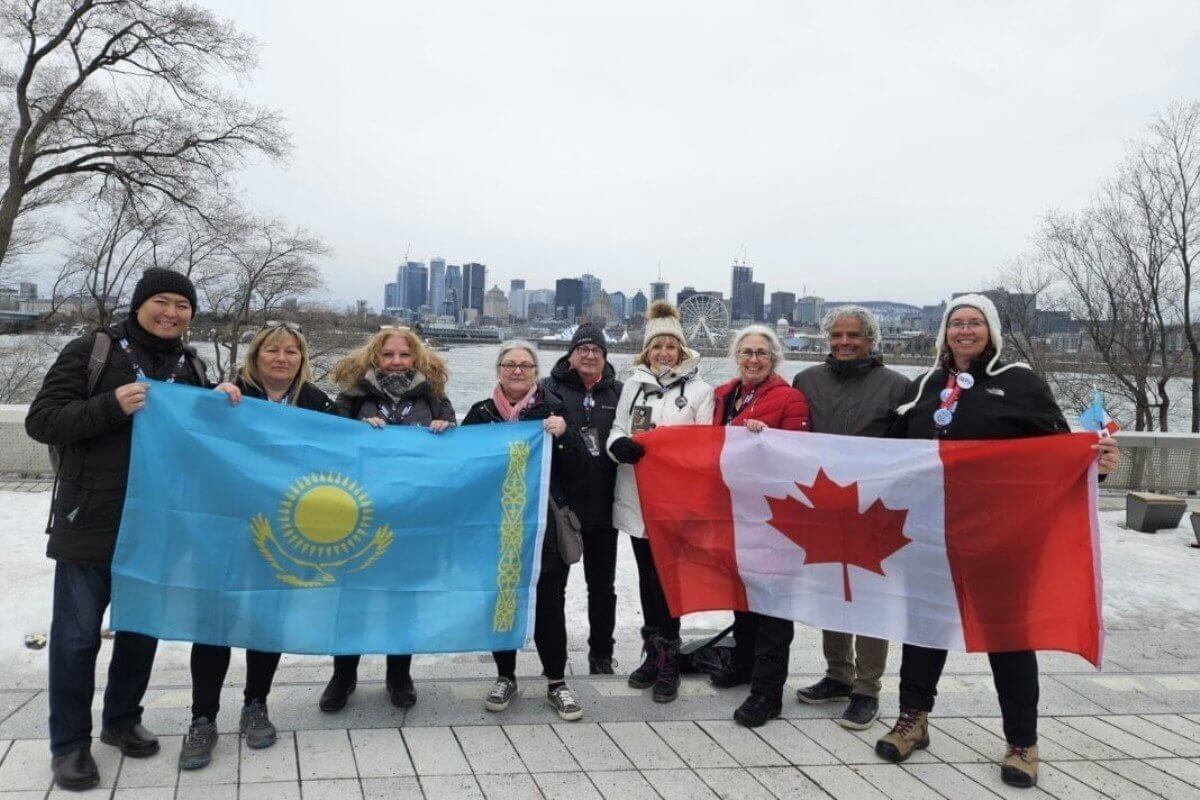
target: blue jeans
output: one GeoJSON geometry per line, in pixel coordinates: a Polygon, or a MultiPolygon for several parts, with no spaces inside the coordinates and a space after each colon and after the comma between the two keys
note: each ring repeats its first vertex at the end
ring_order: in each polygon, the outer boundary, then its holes
{"type": "MultiPolygon", "coordinates": [[[[53,612],[49,644],[49,728],[52,754],[59,755],[90,745],[96,660],[101,643],[101,629],[103,614],[110,601],[111,573],[109,566],[57,561],[55,572],[53,612]]],[[[115,634],[101,721],[105,728],[120,728],[140,722],[143,709],[140,704],[150,679],[157,643],[156,639],[137,633],[119,632],[115,634]]]]}

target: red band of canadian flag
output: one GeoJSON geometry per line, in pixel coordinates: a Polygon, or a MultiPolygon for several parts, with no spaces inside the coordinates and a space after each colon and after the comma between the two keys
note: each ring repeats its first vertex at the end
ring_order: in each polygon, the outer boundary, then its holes
{"type": "Polygon", "coordinates": [[[753,611],[831,629],[944,649],[991,652],[1031,649],[1074,651],[1099,667],[1103,637],[1093,432],[1013,440],[958,442],[883,439],[774,431],[755,434],[738,427],[663,427],[639,437],[647,452],[636,468],[641,506],[656,565],[672,614],[725,609],[753,611]]]}

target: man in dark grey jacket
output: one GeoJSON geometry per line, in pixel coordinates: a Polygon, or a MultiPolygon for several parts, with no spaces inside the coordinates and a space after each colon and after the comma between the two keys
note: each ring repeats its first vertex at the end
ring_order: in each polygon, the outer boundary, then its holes
{"type": "MultiPolygon", "coordinates": [[[[857,436],[885,436],[896,407],[907,400],[910,383],[908,378],[884,366],[881,357],[872,354],[878,347],[881,333],[878,322],[870,310],[855,306],[833,308],[821,325],[831,347],[825,363],[801,370],[792,383],[808,400],[813,432],[857,436]]],[[[888,642],[836,631],[823,631],[823,644],[828,673],[816,684],[798,690],[798,699],[807,704],[849,699],[849,704],[839,722],[843,727],[859,730],[868,728],[878,716],[881,676],[886,666],[888,642]]]]}

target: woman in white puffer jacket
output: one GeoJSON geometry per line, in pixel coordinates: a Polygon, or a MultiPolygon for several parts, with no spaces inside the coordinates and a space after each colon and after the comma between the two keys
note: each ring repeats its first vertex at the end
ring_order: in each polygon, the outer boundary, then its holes
{"type": "Polygon", "coordinates": [[[679,684],[678,656],[680,621],[671,617],[652,558],[643,523],[633,466],[644,453],[644,447],[632,438],[637,433],[656,426],[711,424],[713,413],[713,388],[698,375],[699,354],[688,348],[676,308],[666,301],[655,301],[647,312],[642,353],[635,359],[634,373],[625,380],[607,444],[609,455],[619,463],[614,495],[613,526],[631,536],[631,545],[638,565],[640,595],[644,624],[642,631],[645,660],[628,678],[629,685],[639,689],[653,686],[653,700],[668,703],[676,698],[679,684]]]}

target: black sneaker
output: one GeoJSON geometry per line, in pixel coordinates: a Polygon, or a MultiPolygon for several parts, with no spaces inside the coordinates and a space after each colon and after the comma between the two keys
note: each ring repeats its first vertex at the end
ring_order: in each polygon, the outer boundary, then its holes
{"type": "Polygon", "coordinates": [[[614,674],[614,667],[618,666],[618,662],[613,657],[597,657],[589,656],[589,674],[594,675],[609,675],[614,674]]]}
{"type": "Polygon", "coordinates": [[[132,758],[147,758],[159,752],[160,746],[156,736],[139,723],[134,723],[117,728],[102,728],[100,738],[103,743],[119,748],[123,755],[132,758]]]}
{"type": "Polygon", "coordinates": [[[851,694],[849,703],[841,718],[837,719],[838,724],[845,728],[855,730],[865,730],[871,727],[879,715],[879,699],[859,694],[851,694]]]}
{"type": "Polygon", "coordinates": [[[332,713],[342,710],[347,703],[348,697],[356,690],[356,680],[345,685],[336,674],[330,680],[323,692],[318,703],[320,710],[327,713],[332,713]]]}
{"type": "Polygon", "coordinates": [[[100,779],[97,765],[91,753],[89,744],[64,754],[53,756],[51,765],[55,783],[62,789],[70,791],[82,791],[98,786],[100,779]]]}
{"type": "Polygon", "coordinates": [[[797,690],[797,697],[798,701],[810,704],[819,704],[850,699],[851,693],[851,686],[832,679],[828,677],[824,677],[815,684],[797,690]]]}
{"type": "Polygon", "coordinates": [[[583,711],[574,693],[566,684],[562,683],[553,688],[547,690],[547,701],[551,707],[555,709],[559,717],[565,721],[576,721],[583,717],[583,711]]]}
{"type": "Polygon", "coordinates": [[[515,680],[500,675],[486,697],[484,703],[486,710],[493,712],[500,712],[505,710],[517,694],[517,686],[515,680]]]}
{"type": "Polygon", "coordinates": [[[719,688],[730,688],[749,683],[751,679],[752,666],[735,663],[711,673],[709,679],[712,685],[719,688]]]}
{"type": "Polygon", "coordinates": [[[184,737],[179,758],[179,765],[181,769],[188,770],[200,769],[211,762],[212,753],[218,739],[218,732],[215,724],[203,716],[193,721],[186,736],[184,737]]]}
{"type": "Polygon", "coordinates": [[[760,727],[770,720],[780,716],[782,704],[777,701],[772,701],[760,695],[752,693],[747,698],[734,713],[734,719],[740,724],[747,727],[760,727]]]}
{"type": "Polygon", "coordinates": [[[245,736],[246,745],[251,749],[263,749],[274,745],[277,740],[277,732],[275,727],[269,719],[265,702],[259,699],[255,699],[243,707],[239,724],[239,732],[245,736]]]}
{"type": "Polygon", "coordinates": [[[390,701],[393,706],[403,709],[410,708],[415,705],[417,698],[413,681],[411,675],[405,674],[393,679],[387,679],[387,689],[390,701]]]}

